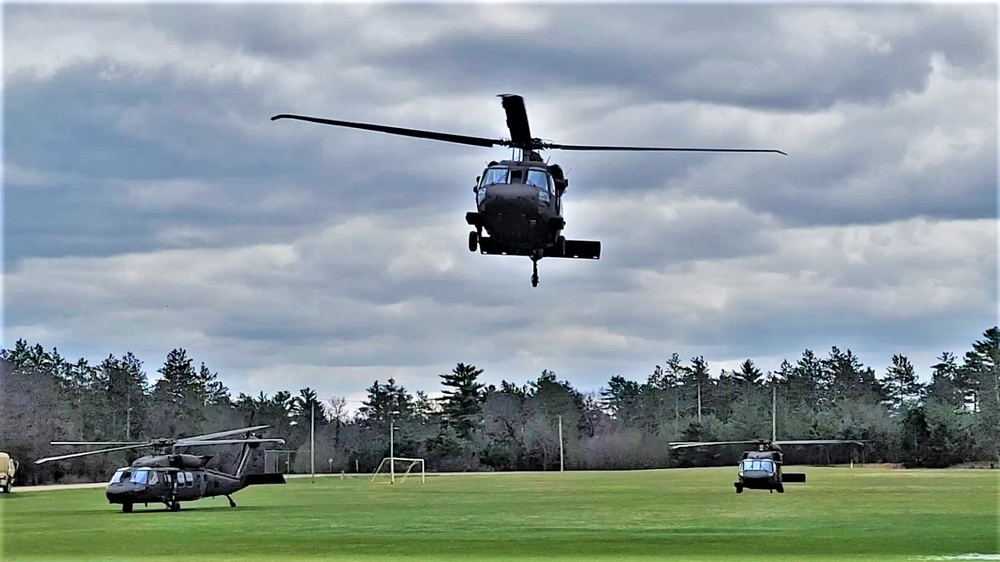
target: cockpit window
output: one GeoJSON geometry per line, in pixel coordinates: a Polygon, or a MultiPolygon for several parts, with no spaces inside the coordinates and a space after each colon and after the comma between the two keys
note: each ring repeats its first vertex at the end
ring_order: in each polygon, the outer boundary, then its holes
{"type": "Polygon", "coordinates": [[[772,459],[746,459],[741,462],[741,471],[763,471],[771,474],[774,470],[774,465],[772,459]]]}
{"type": "Polygon", "coordinates": [[[147,470],[136,470],[131,474],[130,482],[138,484],[145,484],[147,480],[148,472],[147,470]]]}
{"type": "Polygon", "coordinates": [[[529,170],[526,183],[542,189],[546,191],[550,190],[549,178],[548,174],[540,170],[529,170]]]}
{"type": "Polygon", "coordinates": [[[116,471],[111,478],[110,482],[112,484],[121,482],[122,477],[126,470],[125,468],[121,468],[116,471]]]}
{"type": "Polygon", "coordinates": [[[482,186],[499,183],[508,183],[508,172],[507,168],[498,168],[488,168],[484,174],[482,180],[481,184],[482,186]]]}

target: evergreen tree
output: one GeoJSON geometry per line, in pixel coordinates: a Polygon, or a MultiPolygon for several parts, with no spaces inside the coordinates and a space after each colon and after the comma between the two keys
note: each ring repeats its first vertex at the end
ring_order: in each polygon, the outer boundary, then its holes
{"type": "Polygon", "coordinates": [[[978,398],[976,402],[973,441],[982,454],[1000,464],[1000,329],[994,327],[984,332],[984,339],[974,342],[972,351],[966,352],[964,364],[959,371],[964,373],[974,389],[978,398]]]}
{"type": "Polygon", "coordinates": [[[600,393],[602,406],[611,412],[621,425],[625,427],[635,427],[640,423],[641,410],[640,387],[637,382],[626,379],[619,375],[615,375],[610,380],[606,389],[602,389],[600,393]]]}
{"type": "Polygon", "coordinates": [[[932,379],[927,388],[926,396],[928,403],[941,404],[951,407],[954,412],[963,408],[965,398],[964,393],[958,382],[958,368],[955,355],[949,352],[944,352],[938,358],[939,363],[932,366],[932,379]]]}
{"type": "Polygon", "coordinates": [[[483,384],[478,382],[478,378],[484,371],[470,364],[458,363],[451,373],[439,375],[442,380],[442,385],[445,389],[440,400],[443,426],[452,427],[457,433],[458,439],[468,442],[481,421],[481,410],[483,398],[483,384]]]}
{"type": "Polygon", "coordinates": [[[895,354],[892,358],[892,364],[887,370],[884,380],[884,386],[888,398],[888,402],[893,413],[900,413],[904,404],[917,398],[922,388],[919,382],[913,366],[906,356],[895,354]]]}
{"type": "Polygon", "coordinates": [[[105,384],[104,392],[109,406],[109,416],[113,427],[122,429],[111,432],[115,439],[131,440],[143,434],[144,422],[146,415],[148,387],[147,377],[142,368],[142,362],[129,352],[120,358],[109,355],[98,368],[102,371],[105,384]]]}
{"type": "Polygon", "coordinates": [[[169,437],[198,434],[204,417],[202,397],[198,383],[198,374],[184,349],[173,349],[168,355],[165,363],[158,371],[162,377],[155,383],[152,395],[155,409],[152,416],[154,437],[169,437]]]}

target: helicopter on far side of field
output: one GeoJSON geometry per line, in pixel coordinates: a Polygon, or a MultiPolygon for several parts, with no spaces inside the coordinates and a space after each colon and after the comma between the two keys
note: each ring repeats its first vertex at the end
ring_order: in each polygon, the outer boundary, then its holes
{"type": "Polygon", "coordinates": [[[733,484],[738,495],[745,489],[760,489],[784,493],[783,482],[796,483],[806,483],[806,473],[782,473],[783,457],[782,445],[816,445],[849,444],[864,446],[864,441],[852,440],[774,440],[773,435],[771,440],[702,442],[671,442],[667,445],[673,450],[684,448],[717,446],[739,444],[755,444],[755,449],[743,451],[738,468],[738,479],[733,484]]]}
{"type": "Polygon", "coordinates": [[[726,441],[704,442],[671,442],[667,444],[672,450],[741,444],[755,444],[755,449],[743,451],[738,468],[738,478],[734,485],[737,494],[741,494],[744,489],[762,489],[780,493],[784,492],[783,482],[796,483],[806,483],[805,473],[782,473],[783,457],[782,445],[822,445],[849,444],[864,446],[864,441],[835,439],[819,440],[776,440],[776,424],[777,388],[772,378],[772,406],[771,419],[772,431],[770,440],[726,441]]]}

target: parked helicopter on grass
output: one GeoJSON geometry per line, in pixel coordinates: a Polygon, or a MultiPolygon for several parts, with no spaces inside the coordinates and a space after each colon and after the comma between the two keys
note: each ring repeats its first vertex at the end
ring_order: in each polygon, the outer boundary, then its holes
{"type": "MultiPolygon", "coordinates": [[[[820,440],[776,440],[777,389],[776,378],[771,374],[771,422],[772,430],[770,440],[697,442],[671,442],[667,444],[672,450],[741,444],[756,444],[755,450],[743,451],[738,468],[738,479],[734,484],[737,494],[741,494],[744,489],[763,489],[784,493],[783,482],[796,483],[806,483],[805,473],[782,473],[782,467],[784,460],[781,445],[822,445],[851,444],[863,446],[865,442],[858,440],[842,440],[838,439],[820,440]]],[[[761,380],[767,378],[762,376],[761,380]]]]}
{"type": "Polygon", "coordinates": [[[499,96],[506,114],[506,122],[511,135],[511,139],[495,139],[289,114],[274,115],[270,120],[293,119],[316,123],[482,147],[504,146],[513,149],[511,160],[491,161],[474,186],[477,210],[466,214],[466,222],[475,229],[469,236],[469,250],[483,254],[529,256],[533,264],[532,287],[538,284],[537,262],[544,257],[586,259],[600,259],[601,242],[585,240],[567,240],[562,234],[565,224],[561,200],[570,182],[558,164],[548,164],[539,154],[540,150],[676,152],[787,153],[773,149],[698,148],[574,145],[553,143],[531,136],[523,98],[517,95],[504,94],[499,96]],[[483,236],[484,229],[489,236],[483,236]]]}
{"type": "Polygon", "coordinates": [[[122,505],[122,512],[131,513],[135,504],[164,503],[170,511],[179,511],[181,501],[191,501],[206,497],[225,496],[229,501],[230,507],[237,507],[230,495],[250,485],[267,484],[284,484],[284,476],[279,473],[253,473],[248,470],[254,464],[253,453],[263,443],[284,443],[284,439],[255,437],[252,433],[270,426],[264,425],[256,426],[176,439],[163,438],[142,442],[52,442],[51,445],[117,445],[113,447],[44,458],[36,460],[37,464],[101,453],[145,447],[153,447],[153,454],[138,458],[130,466],[117,469],[108,484],[106,494],[109,503],[122,505]],[[242,444],[235,472],[229,473],[205,466],[213,456],[177,453],[175,449],[183,447],[231,445],[242,444]],[[247,437],[239,439],[219,439],[246,432],[247,437]]]}
{"type": "Polygon", "coordinates": [[[718,446],[740,444],[756,444],[755,449],[743,451],[738,468],[738,480],[733,483],[738,495],[745,489],[759,489],[784,493],[783,483],[806,483],[806,473],[782,473],[783,457],[782,445],[817,445],[850,444],[863,446],[863,441],[850,440],[770,440],[702,442],[672,442],[667,445],[673,450],[684,448],[718,446]]]}

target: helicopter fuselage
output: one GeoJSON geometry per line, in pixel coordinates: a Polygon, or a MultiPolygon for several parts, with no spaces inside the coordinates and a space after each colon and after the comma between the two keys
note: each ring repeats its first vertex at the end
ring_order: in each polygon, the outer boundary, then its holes
{"type": "Polygon", "coordinates": [[[510,249],[512,253],[525,254],[539,253],[539,257],[544,256],[544,250],[556,245],[563,223],[560,212],[560,195],[555,188],[553,178],[544,164],[534,165],[509,162],[504,162],[486,169],[475,189],[478,214],[478,226],[485,230],[495,243],[510,249]]]}
{"type": "Polygon", "coordinates": [[[734,483],[737,493],[741,493],[744,488],[783,492],[781,467],[782,461],[782,454],[777,451],[758,451],[745,451],[738,468],[738,480],[734,483]]]}
{"type": "Polygon", "coordinates": [[[527,160],[515,161],[491,162],[473,188],[476,195],[477,212],[468,213],[465,220],[477,230],[470,233],[469,249],[484,254],[529,256],[533,263],[532,285],[537,285],[537,262],[545,257],[588,259],[599,259],[602,245],[599,241],[567,240],[561,235],[565,222],[562,216],[561,198],[569,182],[558,165],[546,165],[536,153],[531,153],[527,160]]]}
{"type": "Polygon", "coordinates": [[[162,503],[173,511],[179,510],[179,502],[217,496],[227,496],[231,506],[236,506],[230,495],[250,485],[284,483],[283,475],[279,474],[248,474],[244,472],[250,448],[246,446],[235,475],[203,466],[211,458],[198,455],[176,454],[146,456],[136,460],[131,466],[120,468],[113,475],[106,489],[106,496],[110,504],[121,504],[124,512],[131,512],[135,504],[162,503]]]}

